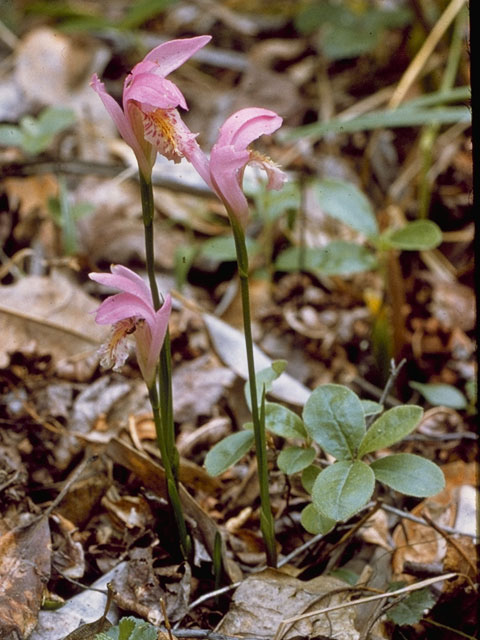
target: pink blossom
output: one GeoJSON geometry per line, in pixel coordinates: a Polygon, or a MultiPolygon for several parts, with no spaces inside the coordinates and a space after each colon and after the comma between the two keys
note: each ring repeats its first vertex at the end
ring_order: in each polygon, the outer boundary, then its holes
{"type": "Polygon", "coordinates": [[[123,109],[106,91],[104,85],[95,73],[92,77],[91,85],[98,94],[122,137],[133,150],[136,156],[139,168],[145,179],[149,180],[157,151],[174,162],[179,162],[183,156],[195,159],[199,154],[199,149],[193,133],[184,124],[177,109],[178,106],[187,109],[185,98],[176,85],[166,78],[169,73],[176,69],[210,41],[211,36],[199,36],[194,38],[174,40],[160,45],[147,54],[143,60],[135,66],[125,80],[123,94],[123,109]]]}
{"type": "Polygon", "coordinates": [[[104,300],[96,311],[96,323],[104,325],[112,324],[113,328],[109,339],[101,348],[102,357],[101,362],[102,366],[111,367],[115,370],[120,369],[128,357],[127,336],[133,333],[136,343],[137,358],[142,375],[149,387],[153,384],[158,360],[165,336],[171,309],[171,296],[167,296],[161,308],[155,311],[150,290],[142,278],[126,267],[119,265],[113,265],[110,273],[89,273],[90,279],[109,287],[122,291],[110,296],[104,300]]]}
{"type": "MultiPolygon", "coordinates": [[[[267,189],[280,190],[287,178],[285,173],[269,158],[251,149],[249,145],[262,135],[270,135],[282,125],[282,118],[272,111],[260,108],[245,108],[231,115],[220,128],[218,139],[211,152],[209,166],[209,179],[207,183],[211,184],[229,211],[245,226],[248,218],[248,204],[242,189],[243,175],[247,164],[258,166],[266,172],[268,178],[267,189]]],[[[196,168],[202,176],[197,159],[196,168]]]]}

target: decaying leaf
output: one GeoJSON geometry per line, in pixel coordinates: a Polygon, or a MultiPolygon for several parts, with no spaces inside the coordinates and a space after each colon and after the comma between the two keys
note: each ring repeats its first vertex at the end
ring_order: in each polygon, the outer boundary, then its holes
{"type": "MultiPolygon", "coordinates": [[[[403,573],[403,566],[406,561],[417,562],[428,564],[438,562],[443,562],[447,549],[446,540],[436,531],[432,527],[404,519],[401,524],[396,527],[393,533],[393,539],[396,548],[393,555],[392,562],[394,572],[398,579],[403,573]]],[[[436,495],[425,499],[412,510],[412,514],[421,517],[424,511],[440,526],[454,527],[457,509],[459,490],[463,485],[476,485],[475,472],[475,463],[465,463],[461,460],[442,466],[446,483],[445,489],[436,495]]]]}
{"type": "Polygon", "coordinates": [[[60,273],[55,273],[50,277],[28,276],[11,285],[0,286],[0,332],[2,339],[0,350],[0,368],[5,368],[9,365],[10,355],[16,351],[29,355],[49,355],[54,364],[83,357],[85,363],[88,356],[93,356],[93,361],[84,373],[89,377],[97,365],[98,359],[95,354],[99,344],[106,337],[106,328],[95,324],[90,314],[98,305],[98,301],[86,294],[60,273]]]}
{"type": "Polygon", "coordinates": [[[224,395],[227,388],[231,387],[235,379],[235,375],[229,368],[216,365],[208,354],[187,363],[182,364],[176,368],[173,374],[173,398],[175,419],[180,422],[193,420],[200,416],[211,416],[216,405],[224,395]]]}
{"type": "Polygon", "coordinates": [[[43,591],[50,575],[51,550],[50,545],[50,533],[48,518],[42,518],[27,527],[9,532],[0,537],[0,639],[5,640],[12,640],[27,637],[35,627],[42,600],[43,591]]]}
{"type": "MultiPolygon", "coordinates": [[[[310,607],[315,608],[327,607],[348,600],[347,584],[335,578],[321,576],[305,582],[291,577],[273,569],[267,569],[246,579],[236,591],[230,609],[221,622],[217,630],[225,635],[236,636],[250,635],[259,638],[273,638],[282,620],[305,613],[310,607]],[[331,594],[340,588],[341,592],[331,594]]],[[[284,638],[329,636],[341,640],[357,640],[360,636],[353,623],[354,613],[353,608],[345,608],[325,616],[308,618],[295,624],[288,629],[284,638]]]]}
{"type": "Polygon", "coordinates": [[[136,548],[130,552],[130,558],[124,570],[116,576],[113,582],[115,602],[123,609],[134,612],[153,624],[158,625],[165,620],[161,600],[165,605],[169,621],[175,621],[184,617],[187,612],[190,589],[191,572],[188,562],[169,571],[173,579],[166,582],[164,577],[153,567],[152,548],[136,548]]]}

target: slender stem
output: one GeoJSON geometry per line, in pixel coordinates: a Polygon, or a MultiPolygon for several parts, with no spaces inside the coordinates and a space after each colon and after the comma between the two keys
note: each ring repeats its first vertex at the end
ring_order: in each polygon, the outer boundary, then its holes
{"type": "Polygon", "coordinates": [[[167,485],[167,491],[172,509],[179,536],[182,555],[186,558],[190,557],[192,549],[191,546],[191,540],[187,530],[186,525],[181,506],[177,483],[175,482],[170,458],[167,450],[165,438],[163,436],[163,422],[161,417],[159,399],[155,384],[149,390],[149,395],[156,431],[158,446],[161,454],[167,485]]]}
{"type": "MultiPolygon", "coordinates": [[[[178,493],[178,478],[179,456],[175,444],[175,437],[173,413],[171,361],[171,345],[168,327],[160,355],[158,374],[158,391],[155,384],[148,390],[155,423],[158,444],[161,454],[167,482],[167,490],[171,506],[178,530],[181,550],[184,557],[189,557],[191,550],[191,542],[187,530],[178,493]]],[[[154,252],[154,233],[153,229],[154,207],[153,190],[151,180],[147,180],[139,171],[145,240],[147,270],[154,308],[158,310],[163,303],[159,293],[155,275],[154,252]]]]}
{"type": "MultiPolygon", "coordinates": [[[[230,217],[235,242],[241,291],[244,331],[249,379],[253,421],[261,506],[260,519],[261,530],[265,541],[267,560],[267,565],[275,567],[277,562],[274,527],[274,522],[270,503],[268,469],[267,464],[265,427],[264,410],[260,415],[259,411],[252,338],[248,273],[248,257],[244,233],[240,224],[232,213],[230,217]]],[[[262,410],[265,405],[262,401],[262,410]]]]}

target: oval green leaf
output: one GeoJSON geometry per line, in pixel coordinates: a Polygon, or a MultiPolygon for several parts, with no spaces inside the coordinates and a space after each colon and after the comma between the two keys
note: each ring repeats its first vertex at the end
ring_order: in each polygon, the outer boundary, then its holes
{"type": "Polygon", "coordinates": [[[313,487],[315,481],[317,477],[322,470],[322,468],[315,465],[311,465],[303,470],[301,478],[301,482],[303,487],[307,493],[311,494],[313,487]]]}
{"type": "Polygon", "coordinates": [[[308,247],[304,248],[296,247],[290,247],[279,255],[275,264],[276,269],[280,271],[291,271],[296,272],[301,270],[310,272],[316,275],[348,275],[374,269],[377,265],[377,261],[373,253],[365,247],[360,245],[343,241],[334,241],[326,246],[319,248],[308,247]]]}
{"type": "Polygon", "coordinates": [[[431,404],[435,406],[441,405],[447,407],[460,410],[467,408],[467,400],[463,394],[456,388],[449,384],[433,383],[424,384],[419,382],[410,382],[410,387],[420,392],[421,395],[431,404]]]}
{"type": "Polygon", "coordinates": [[[310,466],[315,458],[316,452],[312,447],[306,448],[292,446],[282,450],[277,459],[277,465],[282,472],[289,475],[299,472],[310,466]]]}
{"type": "Polygon", "coordinates": [[[392,248],[403,250],[427,250],[437,248],[442,242],[442,233],[439,227],[433,222],[429,220],[417,220],[408,223],[402,228],[392,232],[388,231],[382,235],[381,240],[382,246],[388,246],[392,248]]]}
{"type": "Polygon", "coordinates": [[[368,236],[375,236],[379,233],[376,218],[372,206],[367,198],[354,184],[335,179],[325,179],[315,183],[315,187],[314,191],[317,201],[320,206],[327,214],[348,225],[352,228],[368,236]]]}
{"type": "Polygon", "coordinates": [[[422,457],[412,454],[396,454],[381,458],[373,462],[370,466],[374,473],[377,480],[399,492],[416,497],[426,497],[434,495],[442,491],[445,485],[445,480],[443,472],[436,464],[422,457]]]}
{"type": "Polygon", "coordinates": [[[388,447],[397,442],[413,431],[420,421],[423,415],[423,409],[415,405],[402,405],[388,410],[373,423],[366,433],[359,447],[358,456],[360,458],[370,452],[380,449],[388,447]]]}
{"type": "Polygon", "coordinates": [[[208,453],[205,459],[205,467],[210,476],[215,476],[221,474],[243,457],[250,449],[254,441],[254,435],[252,431],[241,431],[228,436],[216,444],[208,453]]]}
{"type": "Polygon", "coordinates": [[[280,404],[271,402],[265,403],[265,426],[267,430],[283,438],[300,438],[305,439],[307,435],[302,419],[294,412],[280,404]]]}
{"type": "Polygon", "coordinates": [[[370,467],[361,461],[352,462],[344,460],[335,463],[321,472],[314,483],[312,491],[312,500],[316,509],[329,518],[337,521],[346,520],[356,513],[370,498],[374,490],[375,480],[374,473],[370,467]]]}
{"type": "MultiPolygon", "coordinates": [[[[264,388],[266,393],[268,393],[274,381],[284,372],[287,365],[287,360],[279,360],[272,361],[271,365],[261,370],[256,372],[255,376],[256,382],[256,388],[258,405],[260,406],[264,388]]],[[[252,408],[251,403],[250,384],[249,380],[247,380],[244,387],[244,391],[247,404],[250,410],[252,408]]]]}
{"type": "Polygon", "coordinates": [[[320,534],[324,535],[333,529],[336,523],[336,521],[326,517],[318,511],[316,509],[313,504],[309,504],[302,510],[301,517],[301,524],[306,530],[308,532],[314,535],[320,534]]]}
{"type": "Polygon", "coordinates": [[[362,406],[364,410],[365,416],[372,416],[382,412],[383,410],[383,405],[374,401],[368,400],[361,400],[362,406]]]}
{"type": "Polygon", "coordinates": [[[355,456],[356,450],[365,433],[365,414],[360,400],[354,392],[342,385],[328,384],[316,388],[311,394],[304,407],[303,416],[305,427],[310,435],[324,450],[338,459],[350,459],[355,456]]]}

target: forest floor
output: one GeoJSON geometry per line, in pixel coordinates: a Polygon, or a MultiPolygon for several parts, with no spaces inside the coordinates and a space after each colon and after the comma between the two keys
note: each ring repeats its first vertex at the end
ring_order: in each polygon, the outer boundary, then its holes
{"type": "MultiPolygon", "coordinates": [[[[478,637],[476,568],[477,440],[473,187],[467,7],[461,0],[369,2],[234,0],[40,2],[25,0],[0,7],[0,617],[0,640],[90,640],[111,625],[103,620],[108,582],[112,597],[108,615],[114,626],[126,615],[172,630],[175,637],[228,638],[449,639],[478,637]],[[289,180],[281,191],[266,191],[264,178],[247,169],[244,183],[251,205],[248,235],[252,321],[258,370],[283,359],[287,369],[266,399],[283,404],[299,416],[311,391],[322,385],[342,385],[387,410],[400,405],[420,405],[424,416],[403,441],[382,448],[379,454],[414,453],[442,467],[446,488],[430,497],[408,497],[386,487],[377,489],[361,510],[323,534],[301,515],[312,499],[299,473],[285,474],[276,461],[291,439],[267,432],[267,459],[279,565],[267,568],[260,526],[260,498],[253,450],[214,478],[206,472],[205,459],[211,448],[251,420],[244,394],[246,376],[240,291],[229,221],[222,204],[186,161],[176,164],[159,156],[153,172],[155,207],[155,258],[159,289],[174,298],[170,326],[173,372],[173,408],[180,463],[181,499],[195,550],[188,563],[182,559],[168,506],[166,487],[148,395],[133,352],[119,372],[101,368],[98,350],[110,329],[95,323],[94,311],[109,292],[87,276],[120,263],[147,277],[139,182],[135,159],[88,82],[95,72],[119,102],[126,73],[160,42],[210,33],[213,40],[171,75],[190,107],[181,114],[203,149],[210,150],[226,117],[245,106],[269,108],[283,117],[283,127],[254,144],[286,172],[289,180]]],[[[152,627],[139,627],[118,638],[146,640],[152,627]]],[[[328,466],[334,458],[313,442],[319,466],[328,466]]]]}

